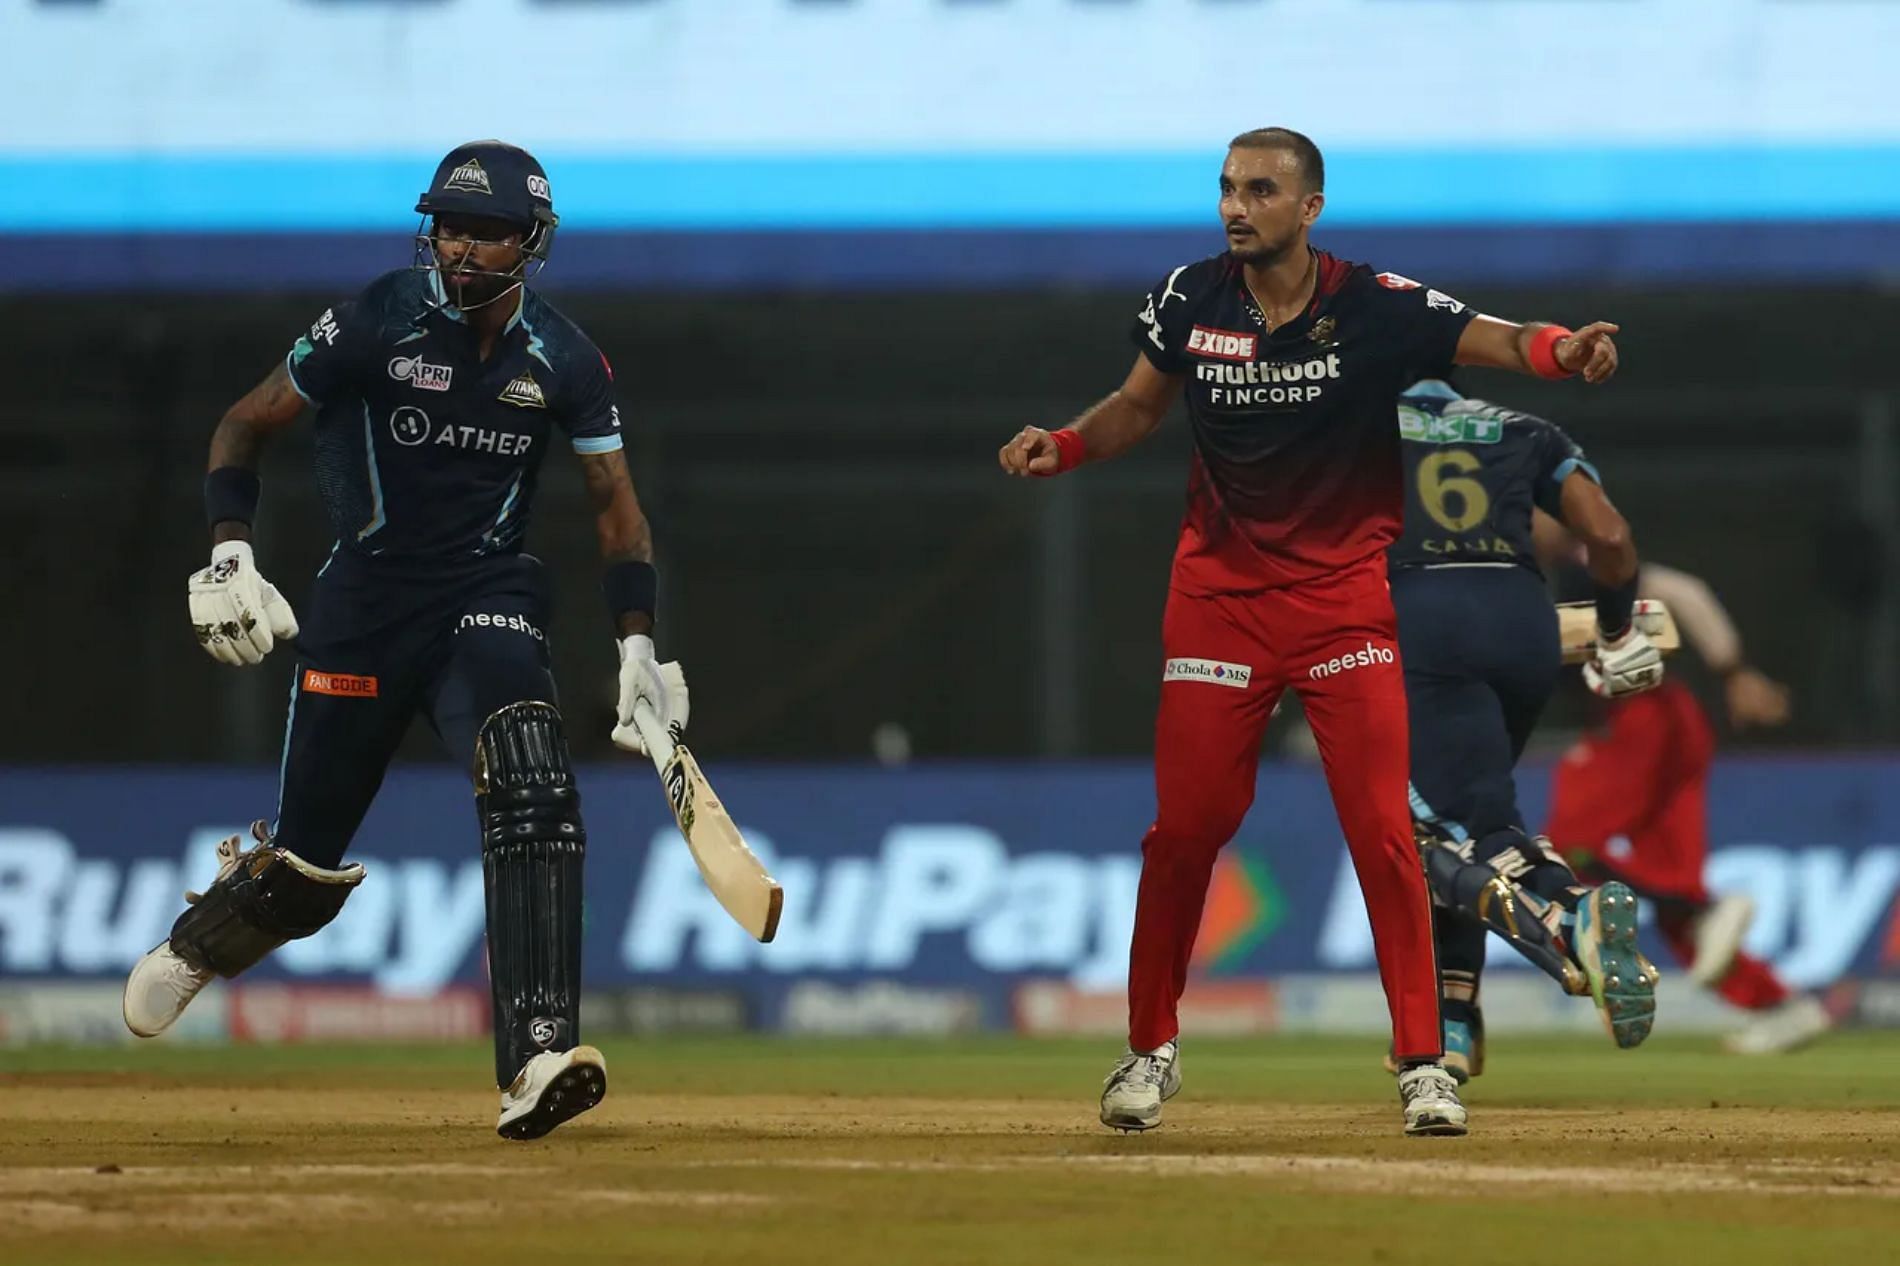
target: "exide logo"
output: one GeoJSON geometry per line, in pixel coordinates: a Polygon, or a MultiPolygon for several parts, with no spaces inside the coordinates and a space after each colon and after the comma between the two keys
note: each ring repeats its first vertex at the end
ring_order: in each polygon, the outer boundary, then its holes
{"type": "Polygon", "coordinates": [[[1195,325],[1191,330],[1186,350],[1198,354],[1232,360],[1250,360],[1254,358],[1257,344],[1257,336],[1249,334],[1243,334],[1195,325]]]}

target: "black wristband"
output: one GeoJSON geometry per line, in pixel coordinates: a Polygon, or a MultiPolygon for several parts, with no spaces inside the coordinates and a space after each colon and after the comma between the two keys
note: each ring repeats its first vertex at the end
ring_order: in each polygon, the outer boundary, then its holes
{"type": "Polygon", "coordinates": [[[204,484],[204,499],[208,526],[214,528],[219,522],[234,521],[249,525],[253,522],[261,491],[260,480],[254,471],[237,466],[223,466],[208,472],[204,484]]]}
{"type": "Polygon", "coordinates": [[[1638,577],[1634,575],[1625,583],[1614,587],[1596,583],[1594,595],[1599,630],[1608,635],[1619,636],[1628,630],[1631,625],[1638,587],[1638,577]]]}
{"type": "Polygon", "coordinates": [[[650,619],[654,616],[657,600],[657,572],[652,563],[622,560],[609,564],[602,578],[602,590],[611,616],[616,620],[630,612],[645,613],[650,619]]]}

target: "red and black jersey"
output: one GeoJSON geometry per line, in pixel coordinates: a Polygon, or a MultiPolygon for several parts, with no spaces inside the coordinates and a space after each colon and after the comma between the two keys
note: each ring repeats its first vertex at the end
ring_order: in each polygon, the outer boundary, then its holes
{"type": "Polygon", "coordinates": [[[1393,422],[1394,401],[1414,381],[1447,373],[1460,335],[1475,313],[1454,298],[1410,280],[1316,252],[1319,274],[1314,299],[1300,317],[1269,333],[1238,262],[1226,253],[1176,269],[1149,294],[1130,336],[1157,369],[1182,377],[1195,446],[1186,511],[1174,569],[1174,587],[1193,594],[1244,592],[1293,584],[1339,570],[1386,549],[1399,535],[1404,506],[1399,434],[1393,422]]]}

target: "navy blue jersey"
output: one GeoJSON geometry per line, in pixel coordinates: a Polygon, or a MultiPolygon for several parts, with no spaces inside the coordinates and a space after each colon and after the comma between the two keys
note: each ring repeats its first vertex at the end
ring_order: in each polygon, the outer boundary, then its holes
{"type": "Polygon", "coordinates": [[[1398,418],[1406,486],[1404,533],[1387,555],[1394,568],[1479,563],[1514,564],[1538,571],[1530,537],[1533,506],[1561,519],[1561,486],[1572,472],[1581,470],[1594,481],[1601,478],[1580,449],[1558,426],[1544,419],[1460,395],[1443,382],[1425,380],[1399,397],[1398,418]]]}
{"type": "Polygon", "coordinates": [[[405,269],[378,278],[354,299],[326,311],[292,349],[287,362],[292,384],[315,406],[318,489],[342,547],[368,555],[444,561],[519,551],[526,529],[539,468],[549,444],[551,423],[584,455],[612,451],[623,446],[608,363],[580,329],[524,286],[516,314],[486,362],[480,361],[476,335],[443,296],[435,273],[405,269]]]}
{"type": "Polygon", "coordinates": [[[1240,592],[1300,583],[1379,555],[1398,535],[1403,504],[1398,437],[1392,431],[1390,403],[1411,381],[1448,371],[1460,337],[1475,314],[1457,299],[1404,278],[1315,251],[1318,276],[1312,303],[1301,315],[1268,332],[1239,262],[1228,253],[1176,269],[1152,290],[1130,333],[1135,345],[1158,370],[1181,377],[1195,445],[1187,508],[1171,583],[1189,593],[1240,592]]]}

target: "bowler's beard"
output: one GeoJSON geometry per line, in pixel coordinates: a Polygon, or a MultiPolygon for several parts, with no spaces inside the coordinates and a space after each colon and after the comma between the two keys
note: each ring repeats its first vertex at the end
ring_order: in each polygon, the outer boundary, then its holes
{"type": "Polygon", "coordinates": [[[1264,269],[1278,264],[1288,257],[1298,241],[1297,230],[1276,242],[1269,242],[1259,236],[1257,232],[1250,244],[1240,247],[1229,246],[1232,255],[1243,264],[1264,269]]]}

